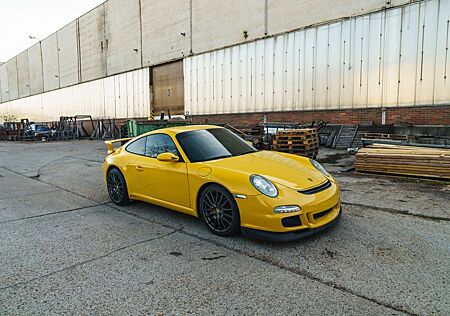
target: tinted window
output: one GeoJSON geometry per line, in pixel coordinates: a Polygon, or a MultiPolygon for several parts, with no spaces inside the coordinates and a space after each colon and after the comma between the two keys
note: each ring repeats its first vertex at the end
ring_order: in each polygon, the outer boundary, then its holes
{"type": "Polygon", "coordinates": [[[176,146],[170,136],[163,134],[156,134],[147,136],[145,155],[149,157],[156,158],[159,154],[169,152],[179,156],[176,146]]]}
{"type": "Polygon", "coordinates": [[[49,129],[47,125],[36,125],[36,131],[48,131],[49,129]]]}
{"type": "Polygon", "coordinates": [[[142,137],[134,141],[126,147],[126,151],[136,154],[141,155],[145,155],[145,149],[146,141],[146,137],[142,137]]]}
{"type": "Polygon", "coordinates": [[[212,128],[214,129],[200,130],[181,133],[176,136],[178,141],[191,162],[196,162],[217,159],[241,155],[249,153],[256,152],[255,148],[233,133],[226,129],[222,128],[212,128]]]}

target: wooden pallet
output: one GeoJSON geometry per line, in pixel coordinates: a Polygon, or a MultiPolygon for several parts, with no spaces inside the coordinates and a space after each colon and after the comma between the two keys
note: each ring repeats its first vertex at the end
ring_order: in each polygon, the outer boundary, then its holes
{"type": "Polygon", "coordinates": [[[356,171],[363,172],[394,174],[412,176],[427,177],[443,179],[450,179],[450,149],[432,148],[408,146],[375,144],[359,150],[356,156],[356,161],[355,165],[356,171]]]}
{"type": "Polygon", "coordinates": [[[273,142],[274,145],[281,144],[291,144],[306,145],[304,146],[311,145],[318,145],[318,141],[317,139],[303,140],[297,140],[293,139],[289,140],[281,139],[275,139],[273,142]]]}
{"type": "Polygon", "coordinates": [[[285,130],[278,131],[272,143],[272,149],[277,151],[297,154],[310,157],[314,157],[318,155],[319,141],[318,135],[316,129],[312,128],[305,129],[285,130]]]}
{"type": "Polygon", "coordinates": [[[369,139],[377,139],[396,140],[408,141],[408,136],[406,135],[395,134],[377,133],[365,133],[364,136],[364,138],[369,139]]]}

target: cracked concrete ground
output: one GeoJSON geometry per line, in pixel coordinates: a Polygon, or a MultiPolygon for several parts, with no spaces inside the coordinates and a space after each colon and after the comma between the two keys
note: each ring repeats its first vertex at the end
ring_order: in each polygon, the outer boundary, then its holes
{"type": "Polygon", "coordinates": [[[351,167],[353,158],[342,152],[322,150],[319,158],[341,183],[344,209],[341,223],[334,229],[315,237],[288,244],[273,244],[251,240],[243,237],[221,238],[210,234],[198,219],[137,201],[123,208],[110,203],[103,183],[100,166],[105,154],[104,143],[96,141],[79,141],[52,143],[18,143],[0,142],[0,315],[33,314],[303,314],[392,314],[449,315],[450,309],[450,184],[395,177],[358,174],[344,171],[351,167]]]}

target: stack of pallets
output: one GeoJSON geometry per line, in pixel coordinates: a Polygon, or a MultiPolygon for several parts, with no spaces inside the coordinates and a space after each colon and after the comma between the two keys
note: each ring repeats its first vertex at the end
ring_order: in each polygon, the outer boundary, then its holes
{"type": "Polygon", "coordinates": [[[367,147],[360,149],[356,155],[356,161],[355,165],[356,171],[363,172],[367,172],[393,174],[436,178],[443,179],[450,179],[450,149],[394,145],[374,144],[367,147]]]}
{"type": "Polygon", "coordinates": [[[272,149],[276,151],[292,153],[313,158],[317,156],[319,147],[319,141],[318,136],[317,129],[313,128],[309,128],[305,129],[285,130],[278,130],[272,144],[272,149]]]}

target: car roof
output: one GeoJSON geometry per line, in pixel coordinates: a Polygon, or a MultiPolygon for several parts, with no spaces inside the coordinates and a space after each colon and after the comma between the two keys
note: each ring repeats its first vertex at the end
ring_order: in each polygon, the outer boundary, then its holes
{"type": "Polygon", "coordinates": [[[183,132],[201,130],[213,128],[221,128],[220,126],[212,125],[184,125],[186,126],[181,126],[171,127],[160,129],[147,133],[145,134],[147,135],[164,132],[170,132],[174,134],[182,133],[183,132]]]}

